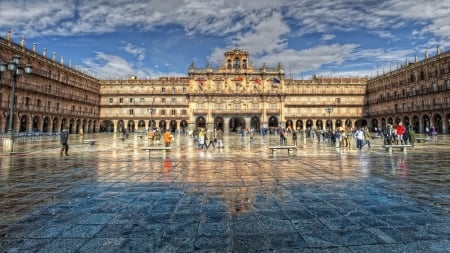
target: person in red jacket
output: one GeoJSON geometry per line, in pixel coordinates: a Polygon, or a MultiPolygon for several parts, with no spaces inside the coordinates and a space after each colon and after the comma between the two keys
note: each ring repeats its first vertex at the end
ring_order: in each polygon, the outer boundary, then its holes
{"type": "Polygon", "coordinates": [[[404,134],[406,129],[401,122],[399,122],[396,128],[397,140],[396,138],[397,145],[398,143],[399,145],[398,140],[400,140],[401,144],[404,144],[403,134],[404,134]]]}

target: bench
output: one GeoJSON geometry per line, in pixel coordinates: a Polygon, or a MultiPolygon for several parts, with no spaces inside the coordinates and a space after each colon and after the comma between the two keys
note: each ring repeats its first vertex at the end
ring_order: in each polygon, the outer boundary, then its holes
{"type": "Polygon", "coordinates": [[[82,142],[83,144],[87,144],[94,145],[96,142],[96,140],[83,140],[82,142]]]}
{"type": "Polygon", "coordinates": [[[393,147],[394,148],[398,148],[402,151],[406,151],[406,148],[409,147],[413,147],[413,145],[402,145],[398,144],[400,145],[385,145],[383,146],[387,151],[392,152],[393,147]]]}
{"type": "Polygon", "coordinates": [[[415,139],[417,143],[424,142],[424,143],[429,141],[432,139],[430,138],[424,137],[426,138],[417,138],[415,139]]]}
{"type": "Polygon", "coordinates": [[[286,149],[288,152],[288,154],[292,151],[298,148],[296,147],[298,146],[269,146],[268,148],[272,151],[272,155],[276,150],[281,149],[286,149]]]}
{"type": "Polygon", "coordinates": [[[151,152],[152,151],[164,151],[162,152],[170,151],[171,149],[171,147],[167,147],[163,146],[164,147],[148,147],[142,148],[142,150],[149,151],[149,156],[151,152]]]}

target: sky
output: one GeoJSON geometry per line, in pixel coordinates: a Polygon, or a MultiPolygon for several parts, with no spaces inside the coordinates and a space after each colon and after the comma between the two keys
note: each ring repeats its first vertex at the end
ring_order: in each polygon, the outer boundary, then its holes
{"type": "Polygon", "coordinates": [[[385,71],[393,70],[409,61],[413,62],[417,56],[419,61],[425,59],[425,51],[431,58],[437,54],[437,47],[443,52],[450,50],[450,0],[444,0],[227,0],[20,0],[0,0],[0,36],[6,38],[7,31],[11,30],[13,42],[19,43],[25,37],[25,46],[30,50],[35,42],[40,55],[46,47],[48,59],[56,55],[56,60],[79,70],[100,79],[127,78],[132,75],[142,79],[170,76],[187,76],[190,65],[194,63],[196,68],[205,68],[209,62],[213,68],[224,62],[224,51],[237,48],[248,51],[250,55],[249,62],[256,68],[261,68],[264,62],[269,68],[275,68],[282,62],[287,78],[308,79],[312,76],[337,77],[353,76],[374,78],[385,71]]]}

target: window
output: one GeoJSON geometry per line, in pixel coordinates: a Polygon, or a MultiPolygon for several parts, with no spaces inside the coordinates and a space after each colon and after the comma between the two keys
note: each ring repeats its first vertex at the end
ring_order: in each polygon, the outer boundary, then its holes
{"type": "Polygon", "coordinates": [[[160,115],[165,115],[166,113],[164,109],[160,110],[160,115]]]}
{"type": "Polygon", "coordinates": [[[176,116],[177,112],[176,114],[176,109],[172,109],[171,111],[171,115],[174,116],[176,116]]]}
{"type": "Polygon", "coordinates": [[[75,105],[72,105],[71,107],[71,111],[74,112],[75,112],[75,105]]]}
{"type": "Polygon", "coordinates": [[[144,98],[140,98],[140,103],[143,104],[144,104],[144,100],[145,102],[144,98]]]}
{"type": "Polygon", "coordinates": [[[172,98],[172,104],[176,104],[176,98],[172,98]]]}
{"type": "Polygon", "coordinates": [[[166,99],[165,98],[161,98],[161,103],[163,103],[163,105],[166,101],[166,99]]]}
{"type": "Polygon", "coordinates": [[[129,110],[129,115],[134,115],[134,110],[132,109],[129,110]]]}
{"type": "Polygon", "coordinates": [[[185,109],[184,108],[181,112],[182,115],[187,115],[187,110],[185,109]]]}
{"type": "Polygon", "coordinates": [[[30,104],[30,97],[25,97],[25,106],[29,106],[30,104]]]}
{"type": "Polygon", "coordinates": [[[186,87],[183,87],[183,93],[186,93],[187,91],[186,87]]]}
{"type": "Polygon", "coordinates": [[[119,103],[122,104],[123,102],[123,98],[119,98],[119,103]]]}
{"type": "Polygon", "coordinates": [[[237,57],[235,57],[234,60],[234,69],[239,69],[240,67],[240,59],[237,57]]]}
{"type": "Polygon", "coordinates": [[[134,100],[132,99],[134,98],[129,98],[129,103],[131,103],[132,104],[134,100]]]}
{"type": "Polygon", "coordinates": [[[172,93],[175,94],[176,92],[176,88],[174,86],[172,89],[172,93]]]}
{"type": "Polygon", "coordinates": [[[112,104],[113,102],[113,98],[109,98],[109,103],[112,104]]]}
{"type": "Polygon", "coordinates": [[[165,87],[162,87],[161,90],[162,93],[165,93],[165,87]]]}
{"type": "Polygon", "coordinates": [[[37,107],[41,107],[41,99],[37,99],[37,107]]]}

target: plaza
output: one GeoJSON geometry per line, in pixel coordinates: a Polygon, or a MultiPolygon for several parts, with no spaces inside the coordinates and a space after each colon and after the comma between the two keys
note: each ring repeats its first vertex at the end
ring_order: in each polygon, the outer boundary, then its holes
{"type": "Polygon", "coordinates": [[[268,147],[279,143],[277,135],[261,136],[257,134],[253,143],[235,133],[225,134],[224,149],[211,147],[207,150],[199,150],[191,137],[176,135],[170,151],[149,153],[141,148],[148,146],[146,137],[133,133],[122,141],[119,133],[70,134],[68,157],[59,157],[59,137],[18,140],[14,155],[0,155],[0,252],[257,252],[450,252],[450,173],[450,137],[442,135],[434,142],[418,143],[405,151],[395,150],[388,152],[382,146],[382,138],[371,139],[371,150],[358,151],[354,142],[350,148],[337,148],[329,144],[310,139],[300,141],[297,149],[290,153],[280,149],[273,154],[268,147]],[[96,141],[94,145],[84,144],[87,139],[96,141]]]}

